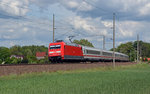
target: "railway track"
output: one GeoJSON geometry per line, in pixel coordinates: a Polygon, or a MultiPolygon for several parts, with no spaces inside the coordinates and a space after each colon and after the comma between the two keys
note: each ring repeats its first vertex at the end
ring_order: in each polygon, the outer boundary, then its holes
{"type": "MultiPolygon", "coordinates": [[[[16,64],[4,65],[0,65],[0,76],[7,75],[15,74],[18,75],[26,73],[30,73],[43,72],[51,72],[62,71],[71,70],[86,69],[101,67],[108,66],[112,66],[112,62],[104,62],[88,63],[73,63],[69,62],[71,63],[55,64],[16,64]]],[[[125,62],[116,62],[116,66],[125,65],[135,64],[137,63],[125,62]]]]}

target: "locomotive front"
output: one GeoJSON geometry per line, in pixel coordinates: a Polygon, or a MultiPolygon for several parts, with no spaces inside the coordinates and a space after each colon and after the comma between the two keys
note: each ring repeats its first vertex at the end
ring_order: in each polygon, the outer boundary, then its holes
{"type": "Polygon", "coordinates": [[[64,54],[63,50],[64,52],[64,42],[58,42],[54,43],[50,43],[49,45],[48,54],[49,61],[54,62],[59,62],[60,60],[60,63],[63,57],[64,57],[63,52],[64,54]]]}

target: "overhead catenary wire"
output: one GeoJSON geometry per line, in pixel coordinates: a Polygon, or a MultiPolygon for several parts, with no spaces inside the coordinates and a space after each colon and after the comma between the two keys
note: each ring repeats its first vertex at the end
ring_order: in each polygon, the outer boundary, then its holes
{"type": "Polygon", "coordinates": [[[96,6],[92,3],[87,1],[88,0],[83,0],[81,1],[85,2],[90,5],[98,9],[99,9],[105,13],[107,13],[111,14],[112,12],[109,11],[100,7],[96,6]]]}
{"type": "Polygon", "coordinates": [[[61,37],[62,36],[64,36],[69,33],[73,31],[74,28],[71,29],[73,30],[65,32],[62,34],[55,38],[55,40],[61,37]]]}
{"type": "MultiPolygon", "coordinates": [[[[0,5],[4,5],[9,7],[10,8],[14,7],[13,6],[23,9],[32,10],[32,11],[34,10],[26,6],[13,5],[10,5],[6,3],[0,2],[0,5]]],[[[16,14],[12,15],[13,16],[15,16],[21,19],[25,19],[23,20],[27,19],[29,18],[27,18],[22,15],[23,16],[19,15],[14,15],[16,14]]],[[[48,14],[50,14],[48,11],[49,10],[43,9],[41,9],[45,11],[46,10],[48,14]]],[[[40,12],[42,11],[36,10],[33,11],[40,12]]],[[[62,20],[64,22],[66,21],[61,19],[59,20],[62,20]]],[[[52,14],[54,13],[51,13],[51,15],[52,14]]],[[[40,7],[39,6],[39,8],[40,8],[40,7]]],[[[58,16],[58,15],[57,14],[57,16],[58,16]]],[[[52,21],[52,20],[51,19],[51,21],[52,21]]]]}
{"type": "MultiPolygon", "coordinates": [[[[24,9],[33,10],[33,9],[30,8],[26,6],[19,6],[17,5],[16,7],[24,9]]],[[[10,7],[11,9],[12,5],[9,5],[7,3],[2,3],[1,1],[0,4],[2,4],[7,6],[10,7]]],[[[21,17],[27,20],[28,18],[25,18],[24,16],[18,16],[18,15],[15,16],[21,17]]],[[[66,20],[59,19],[63,21],[63,25],[65,21],[67,24],[68,22],[66,22],[66,20]]],[[[41,12],[42,11],[34,10],[34,11],[41,12]]],[[[82,4],[80,4],[80,8],[82,6],[82,4]]],[[[33,21],[29,20],[28,21],[33,22],[33,21]]],[[[84,2],[88,2],[84,0],[84,2]]],[[[60,21],[58,23],[61,23],[60,21]]],[[[13,5],[14,6],[14,5],[13,5]]],[[[47,11],[47,10],[46,11],[47,11]]],[[[78,10],[77,10],[78,11],[78,10]]],[[[57,16],[57,15],[56,15],[57,16]]],[[[47,23],[46,24],[47,24],[47,23]]]]}

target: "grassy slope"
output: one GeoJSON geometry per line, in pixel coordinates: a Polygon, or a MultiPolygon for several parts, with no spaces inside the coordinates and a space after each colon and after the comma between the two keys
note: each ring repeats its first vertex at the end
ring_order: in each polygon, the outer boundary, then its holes
{"type": "Polygon", "coordinates": [[[66,72],[48,73],[32,74],[28,74],[20,76],[16,76],[2,77],[0,79],[0,94],[150,94],[150,66],[148,65],[139,65],[134,67],[122,68],[123,67],[111,70],[113,69],[107,68],[99,69],[82,71],[66,72]]]}

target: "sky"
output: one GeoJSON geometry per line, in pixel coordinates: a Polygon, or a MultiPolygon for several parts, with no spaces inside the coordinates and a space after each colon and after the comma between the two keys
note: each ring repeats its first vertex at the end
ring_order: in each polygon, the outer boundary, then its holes
{"type": "Polygon", "coordinates": [[[55,16],[55,40],[64,40],[65,42],[69,42],[69,36],[74,36],[73,40],[75,39],[79,40],[82,39],[86,39],[93,43],[94,47],[102,49],[103,47],[103,36],[107,37],[106,38],[106,49],[111,49],[113,46],[112,42],[113,34],[113,13],[115,13],[115,17],[116,43],[116,47],[120,45],[121,43],[125,43],[131,41],[135,41],[137,38],[137,34],[139,34],[141,40],[146,42],[150,42],[150,4],[150,0],[0,0],[0,46],[11,47],[15,45],[25,46],[26,45],[43,45],[48,46],[53,40],[53,36],[52,38],[53,32],[53,13],[55,16]]]}

